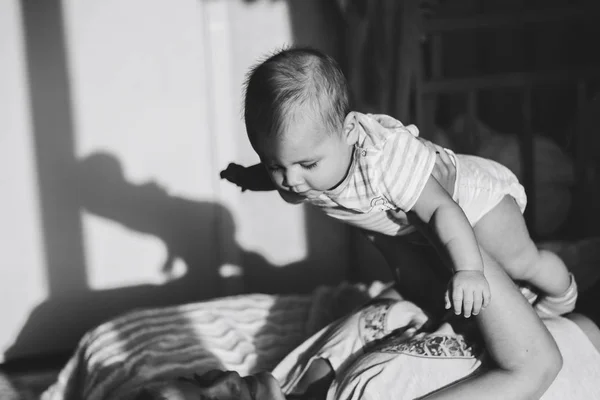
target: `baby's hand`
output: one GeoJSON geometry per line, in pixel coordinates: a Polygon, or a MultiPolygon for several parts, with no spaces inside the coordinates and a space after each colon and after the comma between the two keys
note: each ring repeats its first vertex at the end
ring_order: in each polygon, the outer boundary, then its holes
{"type": "Polygon", "coordinates": [[[234,163],[230,163],[225,170],[221,171],[220,174],[221,179],[225,179],[230,182],[240,187],[242,191],[246,191],[248,184],[248,177],[246,172],[247,168],[240,165],[234,163]]]}
{"type": "Polygon", "coordinates": [[[478,315],[480,311],[484,309],[489,304],[491,296],[489,285],[482,271],[478,271],[470,270],[466,271],[458,271],[453,275],[445,295],[446,309],[453,307],[456,315],[460,315],[462,310],[463,315],[467,318],[473,315],[478,315]]]}

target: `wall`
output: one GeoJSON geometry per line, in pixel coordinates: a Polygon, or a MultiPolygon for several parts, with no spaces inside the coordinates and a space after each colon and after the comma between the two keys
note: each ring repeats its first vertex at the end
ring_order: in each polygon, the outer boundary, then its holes
{"type": "Polygon", "coordinates": [[[28,112],[25,62],[20,34],[20,16],[15,2],[3,1],[0,5],[0,56],[2,60],[0,66],[0,172],[3,195],[0,199],[0,219],[2,223],[0,230],[0,239],[3,264],[0,270],[1,316],[0,342],[5,349],[19,333],[21,327],[26,321],[29,313],[36,304],[44,301],[48,294],[45,271],[45,257],[43,247],[36,175],[36,165],[33,155],[33,140],[28,112]]]}
{"type": "Polygon", "coordinates": [[[0,164],[4,194],[0,199],[3,265],[0,271],[0,360],[70,350],[87,328],[131,308],[179,303],[245,291],[304,292],[318,284],[339,282],[349,265],[349,230],[313,211],[285,204],[275,193],[243,193],[218,179],[218,172],[233,160],[247,165],[257,161],[246,140],[241,118],[241,85],[248,67],[269,50],[298,41],[323,47],[332,46],[327,21],[320,14],[321,1],[270,1],[130,0],[46,0],[42,2],[7,0],[0,2],[0,164]]]}

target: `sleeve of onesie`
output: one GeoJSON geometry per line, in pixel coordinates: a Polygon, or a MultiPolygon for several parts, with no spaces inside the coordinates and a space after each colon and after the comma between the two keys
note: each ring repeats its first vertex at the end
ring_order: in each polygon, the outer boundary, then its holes
{"type": "Polygon", "coordinates": [[[412,132],[417,128],[411,125],[397,130],[397,133],[387,139],[382,150],[382,156],[380,161],[381,185],[385,196],[390,203],[405,212],[410,211],[418,199],[435,165],[435,152],[423,144],[412,132]]]}

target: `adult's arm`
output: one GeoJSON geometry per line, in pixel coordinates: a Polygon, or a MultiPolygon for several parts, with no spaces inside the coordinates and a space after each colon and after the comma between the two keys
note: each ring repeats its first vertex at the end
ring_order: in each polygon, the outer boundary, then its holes
{"type": "Polygon", "coordinates": [[[436,392],[426,397],[430,400],[455,399],[467,400],[472,399],[482,400],[501,399],[505,400],[532,399],[539,399],[554,380],[562,365],[562,359],[556,343],[542,322],[501,267],[490,258],[485,251],[481,250],[485,265],[485,275],[490,285],[492,296],[492,300],[489,306],[474,318],[479,328],[489,355],[493,361],[493,365],[482,372],[436,392]]]}

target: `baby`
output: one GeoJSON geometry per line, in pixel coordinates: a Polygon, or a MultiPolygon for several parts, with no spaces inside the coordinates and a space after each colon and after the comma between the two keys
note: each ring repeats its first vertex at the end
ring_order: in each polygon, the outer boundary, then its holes
{"type": "Polygon", "coordinates": [[[463,316],[477,315],[490,302],[490,291],[486,278],[480,248],[501,264],[512,279],[530,284],[543,293],[534,305],[541,316],[559,315],[573,310],[577,295],[576,284],[563,262],[553,253],[538,249],[530,237],[522,213],[526,205],[526,194],[512,172],[496,162],[469,155],[457,155],[445,149],[457,169],[453,195],[449,194],[432,175],[437,152],[418,138],[418,130],[414,125],[405,126],[390,116],[362,114],[351,110],[348,84],[339,66],[331,57],[311,48],[291,48],[280,51],[250,70],[246,84],[244,116],[248,137],[262,163],[246,168],[232,163],[220,176],[246,190],[278,190],[284,200],[291,203],[308,203],[322,209],[327,215],[363,229],[400,237],[416,229],[409,221],[416,217],[431,228],[451,262],[453,274],[445,295],[446,307],[463,316]]]}

